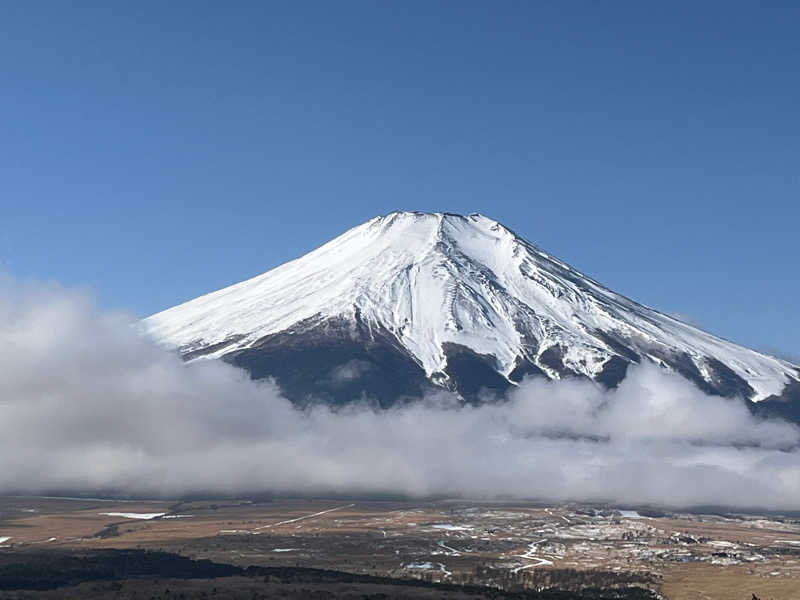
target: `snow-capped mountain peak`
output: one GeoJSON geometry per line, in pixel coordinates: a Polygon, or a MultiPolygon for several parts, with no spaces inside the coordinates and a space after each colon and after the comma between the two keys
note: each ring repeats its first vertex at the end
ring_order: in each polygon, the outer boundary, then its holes
{"type": "Polygon", "coordinates": [[[798,379],[797,366],[733,344],[612,292],[493,220],[477,213],[465,216],[446,213],[393,212],[361,224],[306,255],[253,278],[153,315],[143,322],[146,330],[164,343],[179,348],[188,357],[246,357],[251,362],[254,349],[266,352],[277,344],[277,336],[299,335],[308,340],[325,330],[324,338],[377,339],[408,355],[430,381],[459,390],[453,353],[466,353],[488,366],[511,386],[526,373],[556,378],[568,375],[585,376],[614,385],[631,362],[651,360],[678,371],[715,392],[758,400],[779,395],[787,384],[798,379]],[[330,324],[336,322],[338,330],[332,334],[330,324]]]}

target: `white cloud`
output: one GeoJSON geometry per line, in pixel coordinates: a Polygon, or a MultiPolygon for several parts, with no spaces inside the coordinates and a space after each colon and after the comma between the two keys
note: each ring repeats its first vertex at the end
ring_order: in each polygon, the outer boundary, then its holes
{"type": "Polygon", "coordinates": [[[30,289],[5,282],[0,298],[0,491],[83,490],[114,489],[124,493],[171,495],[194,491],[241,493],[267,491],[465,495],[475,497],[507,496],[687,506],[701,504],[797,509],[800,496],[800,460],[798,428],[785,422],[756,420],[740,402],[707,396],[685,380],[652,367],[634,367],[617,390],[606,391],[589,382],[526,380],[501,404],[461,407],[443,392],[383,413],[359,404],[337,411],[320,405],[303,412],[294,408],[271,382],[252,382],[245,373],[220,362],[202,361],[188,364],[139,335],[130,317],[97,313],[84,296],[58,289],[30,289]]]}
{"type": "Polygon", "coordinates": [[[337,366],[332,370],[328,378],[333,385],[341,385],[353,382],[358,379],[371,370],[372,366],[369,362],[361,360],[353,359],[337,366]]]}

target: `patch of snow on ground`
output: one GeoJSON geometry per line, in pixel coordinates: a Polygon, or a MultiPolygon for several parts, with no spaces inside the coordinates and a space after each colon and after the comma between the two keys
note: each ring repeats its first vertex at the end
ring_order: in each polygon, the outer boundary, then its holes
{"type": "Polygon", "coordinates": [[[429,570],[434,568],[433,563],[429,562],[425,562],[423,563],[411,563],[404,565],[404,569],[410,569],[429,570]]]}
{"type": "Polygon", "coordinates": [[[474,529],[471,527],[452,525],[454,524],[436,524],[431,526],[434,527],[432,528],[450,531],[466,531],[474,529]]]}
{"type": "Polygon", "coordinates": [[[130,519],[134,519],[149,520],[165,516],[167,514],[163,512],[159,513],[139,513],[117,512],[109,512],[105,513],[97,513],[104,516],[118,517],[130,519]]]}
{"type": "Polygon", "coordinates": [[[619,510],[620,515],[624,518],[641,519],[645,519],[648,518],[641,515],[636,511],[629,510],[619,510]]]}

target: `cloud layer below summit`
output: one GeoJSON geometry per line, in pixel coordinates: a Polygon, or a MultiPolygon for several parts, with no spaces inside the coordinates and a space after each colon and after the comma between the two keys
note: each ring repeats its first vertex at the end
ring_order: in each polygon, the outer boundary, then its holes
{"type": "MultiPolygon", "coordinates": [[[[592,382],[527,380],[509,394],[505,402],[464,408],[446,391],[385,412],[357,404],[337,411],[321,406],[300,412],[269,382],[252,382],[246,373],[215,360],[188,364],[139,334],[131,317],[98,312],[86,296],[55,287],[30,287],[6,281],[0,285],[0,355],[0,492],[107,491],[124,494],[171,496],[197,491],[228,493],[271,491],[311,493],[437,495],[489,498],[501,496],[675,506],[711,505],[797,510],[800,496],[800,430],[790,423],[754,419],[742,402],[705,395],[684,379],[651,366],[634,367],[617,390],[605,391],[592,382]]],[[[358,378],[360,365],[346,364],[331,374],[331,380],[358,378]]]]}

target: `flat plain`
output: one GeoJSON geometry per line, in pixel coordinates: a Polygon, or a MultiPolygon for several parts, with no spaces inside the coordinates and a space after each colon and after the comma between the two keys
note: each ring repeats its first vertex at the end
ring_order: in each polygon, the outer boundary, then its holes
{"type": "Polygon", "coordinates": [[[382,577],[471,585],[485,585],[507,590],[614,588],[638,586],[670,600],[751,600],[753,593],[762,600],[795,600],[800,598],[800,518],[792,516],[621,510],[610,506],[562,505],[520,502],[327,500],[320,499],[218,500],[180,502],[18,497],[0,497],[0,565],[35,551],[67,552],[112,549],[157,550],[233,566],[313,568],[382,577]]]}

